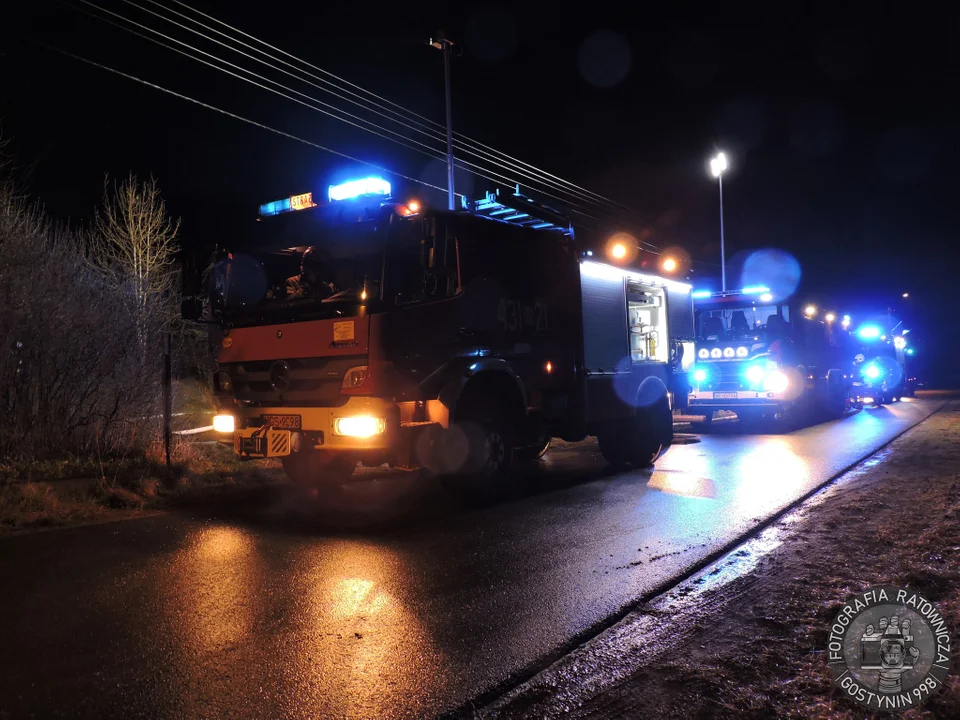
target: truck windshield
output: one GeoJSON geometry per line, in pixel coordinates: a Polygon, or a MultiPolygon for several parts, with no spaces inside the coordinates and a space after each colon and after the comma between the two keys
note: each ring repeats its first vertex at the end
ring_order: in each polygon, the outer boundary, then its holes
{"type": "Polygon", "coordinates": [[[223,319],[234,325],[245,325],[325,318],[358,313],[362,304],[366,314],[380,310],[381,282],[387,269],[384,261],[391,242],[396,243],[414,236],[419,243],[419,226],[415,219],[401,219],[332,224],[301,216],[270,219],[259,224],[258,233],[248,243],[238,244],[237,250],[221,257],[212,269],[210,295],[212,303],[223,319]]]}
{"type": "Polygon", "coordinates": [[[769,318],[779,316],[784,321],[774,331],[782,333],[785,325],[789,322],[789,312],[787,306],[742,304],[734,306],[725,305],[721,308],[705,308],[697,310],[697,335],[702,340],[728,340],[767,339],[769,318]]]}

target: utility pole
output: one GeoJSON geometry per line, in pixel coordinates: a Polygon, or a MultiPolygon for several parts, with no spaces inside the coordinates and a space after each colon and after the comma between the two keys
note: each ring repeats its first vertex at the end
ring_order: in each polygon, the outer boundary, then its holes
{"type": "Polygon", "coordinates": [[[446,127],[447,155],[448,209],[452,211],[456,209],[456,202],[454,182],[454,161],[452,137],[451,75],[451,56],[454,43],[446,38],[444,30],[439,30],[436,39],[431,38],[427,44],[442,51],[444,56],[445,88],[446,127]]]}

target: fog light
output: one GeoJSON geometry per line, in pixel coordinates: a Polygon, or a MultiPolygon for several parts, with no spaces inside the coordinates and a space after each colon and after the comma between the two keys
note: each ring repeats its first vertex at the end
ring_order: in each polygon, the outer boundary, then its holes
{"type": "Polygon", "coordinates": [[[222,433],[233,433],[235,430],[235,419],[233,415],[216,415],[213,419],[213,427],[215,432],[222,433]]]}
{"type": "Polygon", "coordinates": [[[353,416],[347,417],[334,418],[334,434],[340,436],[359,438],[368,438],[376,435],[381,434],[385,431],[385,421],[381,418],[370,416],[353,416]]]}
{"type": "Polygon", "coordinates": [[[780,371],[773,371],[766,376],[764,384],[766,390],[776,393],[781,393],[785,391],[789,384],[789,380],[787,376],[780,371]]]}

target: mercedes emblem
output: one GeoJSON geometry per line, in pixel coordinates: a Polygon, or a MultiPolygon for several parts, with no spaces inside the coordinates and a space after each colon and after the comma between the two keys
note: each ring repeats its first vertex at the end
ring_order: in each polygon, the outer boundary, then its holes
{"type": "Polygon", "coordinates": [[[283,393],[290,387],[290,368],[287,362],[282,360],[278,360],[271,365],[269,376],[272,387],[277,391],[283,393]]]}

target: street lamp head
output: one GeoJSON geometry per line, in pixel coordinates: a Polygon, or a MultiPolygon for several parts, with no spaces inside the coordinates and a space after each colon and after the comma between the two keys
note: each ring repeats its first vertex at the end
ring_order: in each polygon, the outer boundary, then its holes
{"type": "Polygon", "coordinates": [[[904,292],[902,295],[903,298],[909,298],[909,294],[908,292],[904,292]]]}
{"type": "Polygon", "coordinates": [[[710,169],[712,174],[715,178],[719,178],[728,166],[726,157],[724,153],[720,152],[717,156],[710,161],[710,169]]]}
{"type": "Polygon", "coordinates": [[[672,257],[666,257],[662,263],[662,269],[666,272],[670,273],[674,272],[677,268],[677,261],[672,257]]]}

